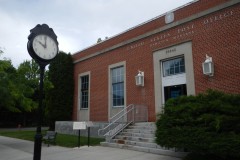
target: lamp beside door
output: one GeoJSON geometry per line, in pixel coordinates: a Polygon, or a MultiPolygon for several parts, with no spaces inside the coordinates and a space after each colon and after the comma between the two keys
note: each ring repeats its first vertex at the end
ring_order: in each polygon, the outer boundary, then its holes
{"type": "Polygon", "coordinates": [[[140,71],[137,72],[139,72],[137,76],[135,76],[136,85],[139,86],[144,86],[144,72],[140,71]]]}
{"type": "Polygon", "coordinates": [[[206,59],[202,64],[203,73],[204,75],[213,76],[214,74],[214,65],[212,59],[212,57],[210,57],[207,55],[206,54],[206,59]]]}

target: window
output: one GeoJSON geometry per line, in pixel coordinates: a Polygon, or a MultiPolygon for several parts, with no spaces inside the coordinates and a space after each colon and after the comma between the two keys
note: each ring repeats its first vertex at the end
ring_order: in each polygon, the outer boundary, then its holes
{"type": "Polygon", "coordinates": [[[82,76],[81,79],[81,109],[88,109],[88,105],[89,89],[89,77],[87,74],[86,76],[82,76]]]}
{"type": "Polygon", "coordinates": [[[166,76],[177,75],[175,74],[185,73],[185,62],[183,57],[179,58],[178,58],[166,61],[163,62],[163,74],[164,78],[166,76]]]}
{"type": "Polygon", "coordinates": [[[112,86],[112,99],[113,105],[114,107],[119,106],[123,106],[124,104],[124,67],[122,66],[120,67],[119,67],[111,69],[112,86]]]}

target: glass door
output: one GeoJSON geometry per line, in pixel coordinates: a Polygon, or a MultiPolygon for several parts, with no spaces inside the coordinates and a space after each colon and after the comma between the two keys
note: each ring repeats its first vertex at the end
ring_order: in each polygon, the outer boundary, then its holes
{"type": "Polygon", "coordinates": [[[187,93],[186,84],[180,84],[182,85],[178,85],[168,86],[164,87],[164,97],[165,103],[168,99],[172,98],[175,98],[180,96],[183,95],[187,95],[187,93]]]}

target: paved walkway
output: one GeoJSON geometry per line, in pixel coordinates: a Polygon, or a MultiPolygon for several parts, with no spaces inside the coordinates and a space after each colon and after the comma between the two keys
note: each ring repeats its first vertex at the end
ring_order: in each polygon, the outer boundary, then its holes
{"type": "MultiPolygon", "coordinates": [[[[47,145],[43,144],[42,149],[41,160],[97,160],[152,160],[180,160],[180,159],[172,157],[158,155],[135,151],[120,149],[105,147],[98,146],[90,147],[85,147],[85,146],[78,148],[69,148],[54,146],[47,147],[47,145]]],[[[33,160],[33,149],[34,143],[30,141],[21,140],[17,139],[0,136],[0,160],[33,160]]]]}

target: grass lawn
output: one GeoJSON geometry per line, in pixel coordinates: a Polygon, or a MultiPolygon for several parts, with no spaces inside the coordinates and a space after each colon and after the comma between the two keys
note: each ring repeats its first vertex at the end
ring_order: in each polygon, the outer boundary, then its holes
{"type": "MultiPolygon", "coordinates": [[[[58,132],[56,139],[56,145],[66,147],[77,147],[78,145],[78,136],[74,135],[70,135],[60,134],[58,132]]],[[[27,140],[34,141],[34,137],[36,133],[36,131],[23,131],[19,130],[21,131],[0,131],[0,136],[3,136],[15,138],[27,140]]],[[[101,142],[105,140],[101,138],[96,138],[90,137],[90,146],[99,145],[100,143],[101,142]]],[[[86,137],[82,137],[81,135],[80,140],[80,146],[87,145],[88,143],[88,138],[86,137]]],[[[46,131],[42,131],[43,136],[45,135],[46,131]]]]}

